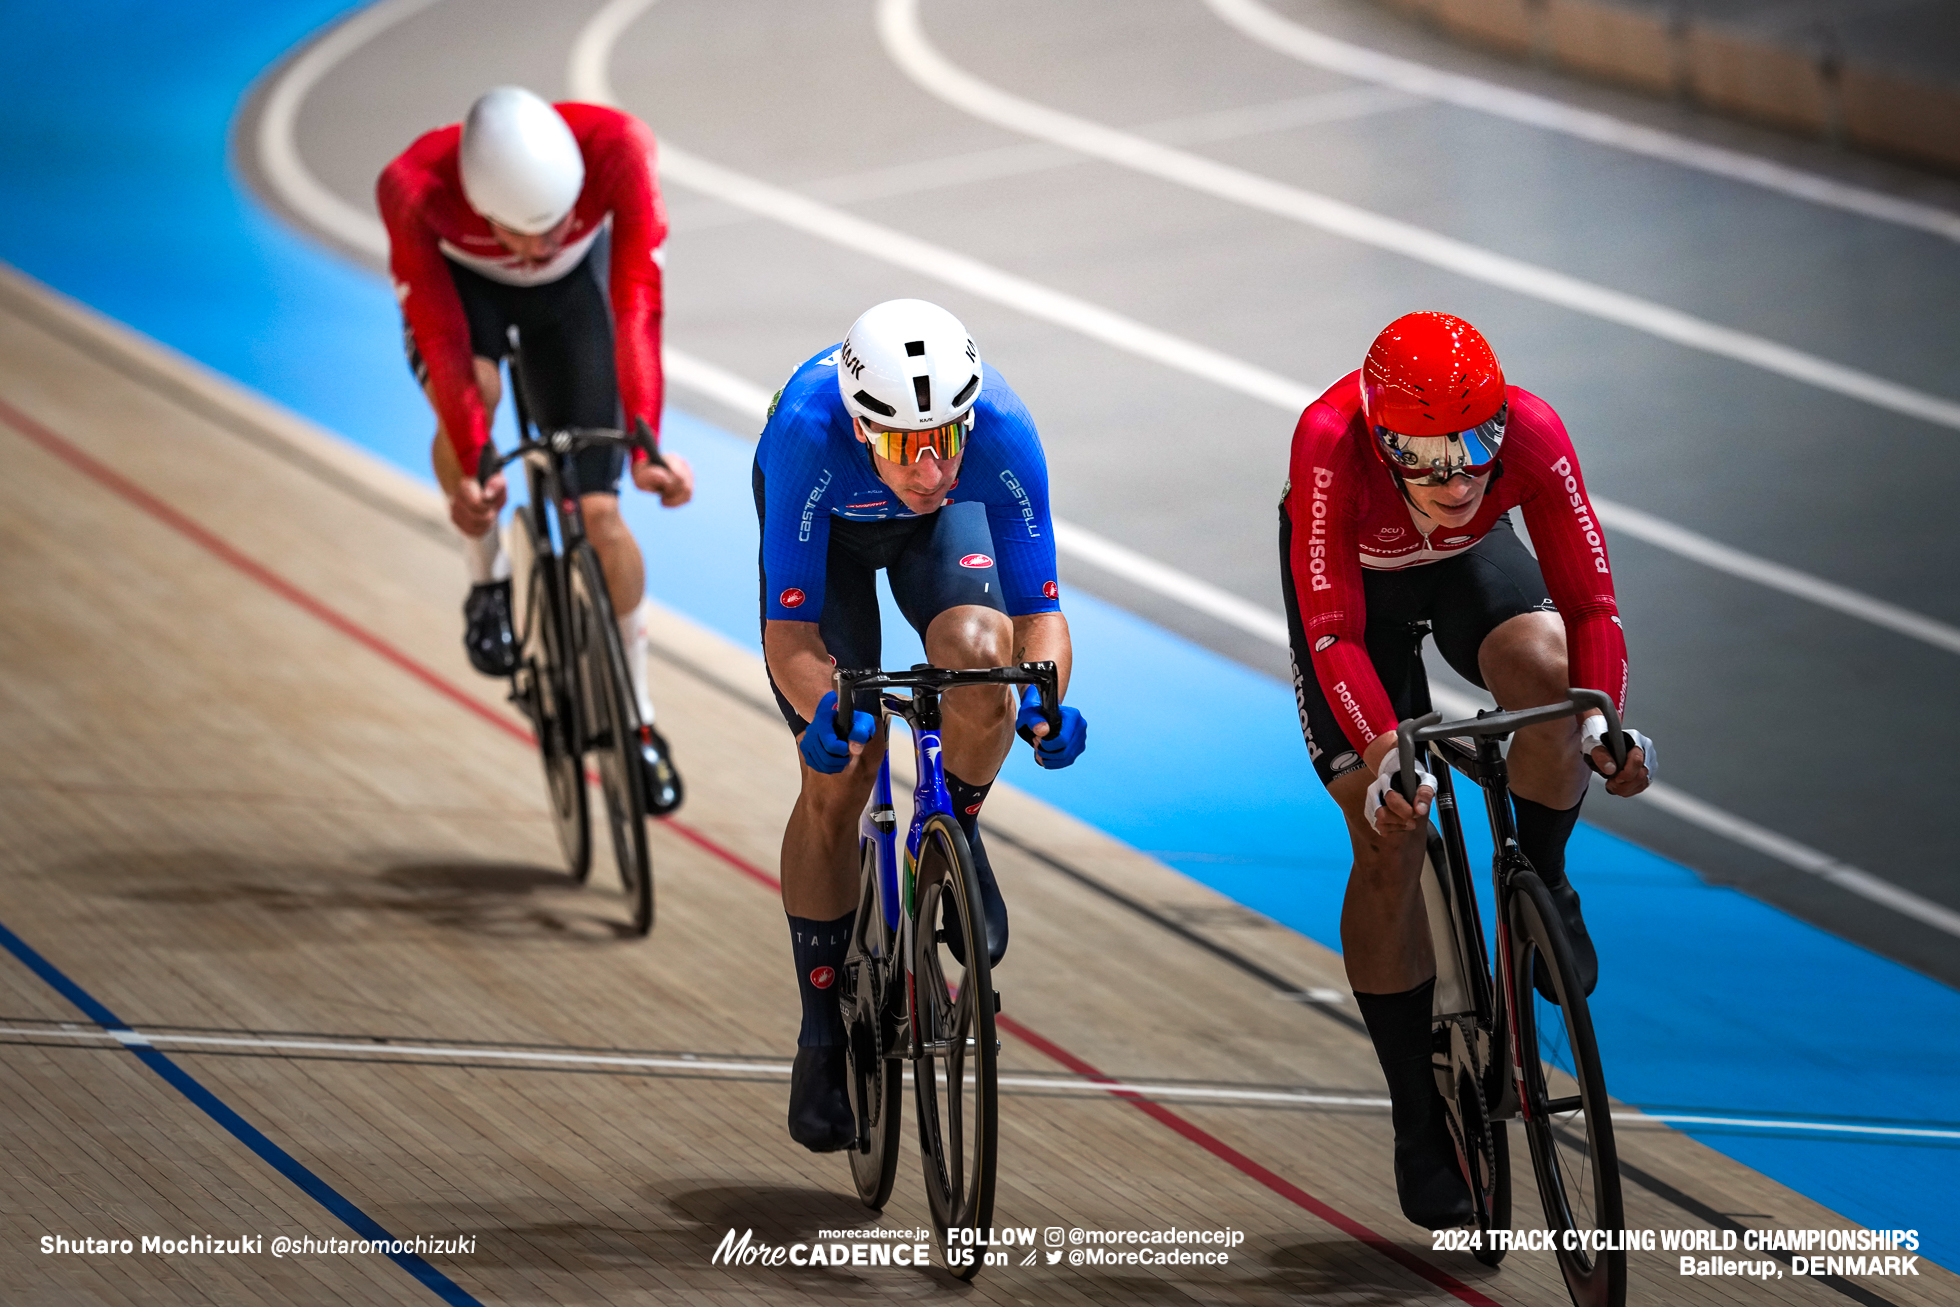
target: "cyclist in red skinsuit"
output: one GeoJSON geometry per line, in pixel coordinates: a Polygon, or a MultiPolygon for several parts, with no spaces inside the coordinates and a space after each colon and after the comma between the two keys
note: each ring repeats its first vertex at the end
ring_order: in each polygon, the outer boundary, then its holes
{"type": "MultiPolygon", "coordinates": [[[[660,335],[665,217],[655,179],[653,136],[643,123],[610,107],[574,103],[550,105],[521,88],[502,87],[480,96],[465,121],[423,134],[382,172],[377,187],[410,364],[439,419],[431,460],[466,544],[473,588],[466,604],[466,647],[479,671],[508,676],[517,664],[510,618],[510,570],[495,526],[507,492],[501,473],[480,486],[473,474],[501,393],[500,361],[510,353],[510,328],[521,334],[524,393],[538,428],[645,426],[657,439],[662,403],[660,335]]],[[[679,782],[657,731],[645,681],[644,563],[620,515],[617,495],[625,458],[617,449],[594,449],[576,456],[573,470],[586,531],[604,568],[644,723],[641,744],[651,812],[670,812],[680,801],[679,782]]],[[[674,508],[691,498],[693,478],[686,461],[668,452],[658,464],[636,450],[633,482],[674,508]]]]}
{"type": "MultiPolygon", "coordinates": [[[[1430,1022],[1435,965],[1419,883],[1431,785],[1421,785],[1414,809],[1394,790],[1396,723],[1429,709],[1419,642],[1428,630],[1453,668],[1514,710],[1561,701],[1573,685],[1602,690],[1623,707],[1629,667],[1605,543],[1570,440],[1556,413],[1536,395],[1507,383],[1487,343],[1468,322],[1425,312],[1398,319],[1378,337],[1362,370],[1339,381],[1303,412],[1293,437],[1289,486],[1281,506],[1281,562],[1301,724],[1315,768],[1344,813],[1355,855],[1341,922],[1345,966],[1391,1091],[1397,1188],[1406,1216],[1431,1229],[1460,1224],[1473,1214],[1430,1069],[1430,1022]],[[1539,556],[1528,552],[1509,519],[1520,508],[1539,556]]],[[[1520,848],[1552,891],[1589,992],[1598,964],[1564,866],[1564,851],[1585,793],[1587,757],[1621,797],[1647,788],[1652,745],[1641,736],[1618,775],[1599,739],[1604,721],[1596,717],[1520,730],[1508,756],[1520,848]]]]}

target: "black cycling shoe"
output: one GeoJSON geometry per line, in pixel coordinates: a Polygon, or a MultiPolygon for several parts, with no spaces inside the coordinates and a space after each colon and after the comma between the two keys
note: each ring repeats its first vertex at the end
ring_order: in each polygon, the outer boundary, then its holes
{"type": "Polygon", "coordinates": [[[1432,1103],[1428,1126],[1408,1140],[1398,1136],[1394,1148],[1394,1171],[1399,1202],[1407,1219],[1431,1231],[1467,1225],[1474,1217],[1472,1197],[1459,1165],[1447,1123],[1445,1106],[1439,1094],[1432,1103]]]}
{"type": "MultiPolygon", "coordinates": [[[[1590,997],[1598,980],[1597,954],[1581,913],[1579,895],[1567,880],[1556,887],[1549,888],[1550,897],[1559,915],[1583,992],[1590,997]]],[[[1556,1003],[1556,995],[1549,972],[1543,963],[1535,960],[1533,981],[1537,991],[1547,999],[1556,1003]]]]}
{"type": "Polygon", "coordinates": [[[471,663],[476,670],[485,675],[504,677],[514,675],[518,665],[518,651],[512,624],[511,581],[506,579],[472,586],[464,606],[466,625],[464,643],[471,663]]]}
{"type": "MultiPolygon", "coordinates": [[[[1004,955],[1008,941],[1008,919],[1006,907],[984,846],[976,835],[969,843],[980,891],[983,922],[988,940],[990,963],[996,967],[1004,955]]],[[[949,950],[958,962],[965,964],[963,937],[958,930],[950,895],[942,895],[942,923],[943,937],[949,950]]]]}
{"type": "Polygon", "coordinates": [[[844,1045],[798,1048],[793,1065],[788,1116],[790,1138],[813,1152],[835,1152],[855,1147],[857,1134],[847,1088],[847,1067],[844,1045]]]}
{"type": "Polygon", "coordinates": [[[669,747],[663,736],[650,724],[639,727],[639,743],[646,808],[650,816],[668,815],[678,809],[684,799],[684,790],[680,776],[672,761],[669,747]]]}

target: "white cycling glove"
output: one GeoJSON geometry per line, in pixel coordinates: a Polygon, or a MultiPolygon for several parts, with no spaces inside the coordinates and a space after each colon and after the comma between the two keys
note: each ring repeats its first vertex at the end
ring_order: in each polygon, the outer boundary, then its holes
{"type": "MultiPolygon", "coordinates": [[[[1378,830],[1378,818],[1388,791],[1394,787],[1400,764],[1399,749],[1390,749],[1379,765],[1375,779],[1368,789],[1364,803],[1364,816],[1371,828],[1378,830]]],[[[1434,776],[1424,769],[1419,753],[1414,765],[1417,789],[1427,785],[1433,792],[1437,784],[1434,776]]]]}
{"type": "MultiPolygon", "coordinates": [[[[1595,748],[1607,747],[1605,737],[1607,725],[1603,714],[1593,714],[1583,720],[1581,726],[1582,737],[1581,746],[1582,757],[1595,771],[1599,770],[1592,757],[1595,748]]],[[[1638,731],[1629,728],[1624,731],[1632,748],[1641,749],[1650,781],[1657,775],[1657,762],[1656,747],[1651,739],[1638,731]]],[[[1607,748],[1608,757],[1612,757],[1612,750],[1607,748]]]]}

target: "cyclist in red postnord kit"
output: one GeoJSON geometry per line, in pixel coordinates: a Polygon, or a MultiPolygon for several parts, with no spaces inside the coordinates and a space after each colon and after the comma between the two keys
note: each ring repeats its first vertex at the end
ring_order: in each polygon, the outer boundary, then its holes
{"type": "MultiPolygon", "coordinates": [[[[552,105],[520,87],[499,87],[478,98],[463,121],[424,134],[382,171],[376,193],[390,243],[390,269],[404,317],[404,342],[411,367],[438,417],[432,464],[464,542],[472,587],[465,605],[465,644],[474,667],[487,675],[510,676],[518,664],[511,615],[511,569],[496,528],[508,488],[501,472],[480,486],[474,473],[501,393],[500,362],[510,354],[510,327],[520,332],[523,392],[538,429],[645,427],[658,438],[663,392],[660,347],[665,216],[655,179],[653,134],[638,119],[608,107],[575,103],[552,105]]],[[[617,447],[587,449],[572,459],[584,527],[605,572],[643,725],[640,746],[649,813],[672,812],[682,799],[681,781],[658,731],[646,682],[647,643],[643,556],[620,515],[617,496],[626,455],[617,447]]],[[[663,453],[664,467],[635,450],[634,484],[674,508],[692,497],[693,472],[678,454],[663,453]]]]}
{"type": "MultiPolygon", "coordinates": [[[[1430,1230],[1460,1225],[1473,1215],[1431,1069],[1431,1023],[1435,962],[1419,880],[1434,777],[1421,771],[1414,809],[1395,788],[1397,721],[1428,710],[1417,623],[1427,623],[1448,665],[1512,710],[1559,702],[1574,685],[1602,690],[1623,706],[1629,666],[1605,543],[1569,437],[1549,404],[1506,381],[1491,347],[1470,323],[1443,313],[1413,313],[1393,321],[1374,341],[1362,369],[1337,382],[1298,419],[1280,517],[1280,555],[1300,720],[1313,765],[1346,819],[1354,856],[1340,927],[1346,971],[1391,1091],[1396,1188],[1405,1216],[1430,1230]],[[1538,558],[1518,538],[1509,516],[1521,507],[1538,558]]],[[[1654,749],[1640,734],[1618,774],[1603,744],[1604,718],[1595,714],[1518,731],[1507,755],[1520,849],[1553,893],[1587,993],[1597,981],[1597,959],[1565,870],[1565,849],[1586,791],[1588,760],[1614,796],[1636,795],[1649,785],[1654,749]]]]}

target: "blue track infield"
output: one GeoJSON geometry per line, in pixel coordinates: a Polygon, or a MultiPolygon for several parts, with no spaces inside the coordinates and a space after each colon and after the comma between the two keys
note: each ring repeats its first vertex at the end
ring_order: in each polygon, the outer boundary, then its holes
{"type": "MultiPolygon", "coordinates": [[[[292,234],[258,206],[227,161],[229,123],[252,80],[346,6],[333,0],[159,6],[132,2],[13,7],[0,51],[0,259],[339,432],[421,477],[432,423],[400,357],[397,309],[385,283],[292,234]]],[[[1960,993],[1583,824],[1570,859],[1605,966],[1594,1008],[1611,1088],[1619,1098],[1667,1114],[1960,1130],[1960,993]]],[[[1041,773],[1017,749],[1009,780],[1277,920],[1335,948],[1347,847],[1338,816],[1315,781],[1296,729],[1291,689],[1078,592],[1066,593],[1078,656],[1071,699],[1091,720],[1090,750],[1070,772],[1041,773]]],[[[1869,1227],[1919,1229],[1927,1259],[1960,1268],[1960,1141],[1690,1125],[1693,1136],[1869,1227]]],[[[673,514],[629,493],[628,516],[646,547],[655,598],[746,644],[757,639],[749,442],[673,410],[666,436],[701,472],[697,503],[673,514]]],[[[889,664],[920,657],[902,622],[888,609],[889,664]]],[[[1473,855],[1486,842],[1472,812],[1473,855]]]]}

